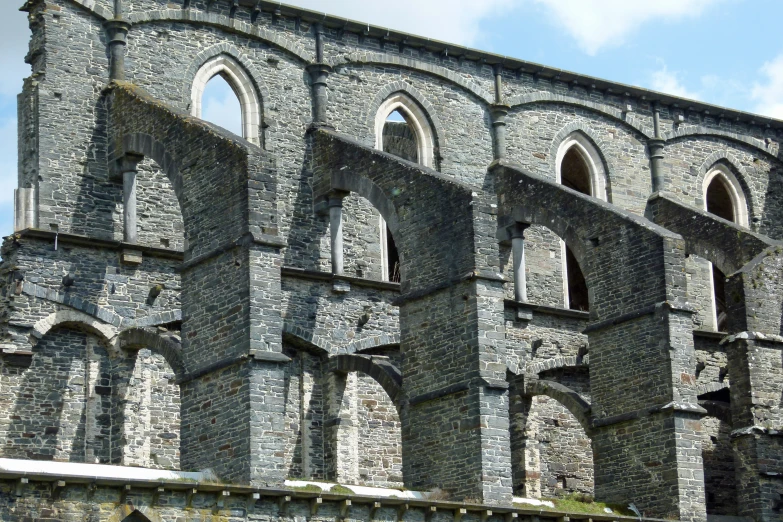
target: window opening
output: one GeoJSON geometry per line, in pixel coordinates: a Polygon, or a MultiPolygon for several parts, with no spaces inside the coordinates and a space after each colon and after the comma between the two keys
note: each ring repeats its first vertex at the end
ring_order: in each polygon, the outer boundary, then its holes
{"type": "Polygon", "coordinates": [[[401,158],[413,162],[419,162],[418,153],[418,144],[414,130],[412,129],[405,116],[400,110],[394,110],[387,118],[383,128],[383,150],[401,158]]]}
{"type": "Polygon", "coordinates": [[[573,253],[567,245],[565,248],[566,256],[566,269],[568,285],[568,292],[569,308],[573,310],[589,311],[589,304],[586,281],[573,253]]]}
{"type": "Polygon", "coordinates": [[[567,187],[587,195],[591,195],[591,188],[589,167],[588,167],[581,154],[575,147],[571,147],[564,156],[561,166],[561,183],[567,187]]]}
{"type": "MultiPolygon", "coordinates": [[[[564,257],[564,277],[566,289],[566,302],[569,309],[584,311],[589,311],[589,302],[586,282],[583,274],[571,249],[563,243],[562,253],[564,257]]],[[[560,180],[562,185],[587,195],[592,195],[590,168],[581,153],[576,146],[571,146],[566,152],[560,165],[560,180]]]]}
{"type": "Polygon", "coordinates": [[[207,83],[202,96],[202,113],[201,118],[240,136],[243,136],[243,131],[242,112],[240,102],[238,97],[226,80],[221,74],[217,74],[207,83]]]}
{"type": "Polygon", "coordinates": [[[707,211],[729,221],[735,222],[735,214],[732,199],[728,188],[722,176],[719,175],[714,177],[707,190],[706,199],[707,211]]]}
{"type": "Polygon", "coordinates": [[[261,134],[262,102],[251,77],[243,67],[228,55],[221,54],[205,62],[195,75],[191,91],[191,100],[190,111],[193,116],[207,120],[231,131],[256,145],[263,146],[263,138],[261,134]],[[215,89],[214,94],[207,95],[206,91],[209,86],[210,90],[215,89]],[[210,102],[209,110],[204,104],[210,102]]]}
{"type": "MultiPolygon", "coordinates": [[[[722,174],[716,174],[710,181],[705,194],[705,205],[708,212],[729,221],[736,222],[737,213],[735,209],[731,188],[722,174]]],[[[725,281],[727,277],[716,267],[711,264],[712,292],[715,326],[716,331],[726,331],[727,323],[727,315],[725,281]]]]}
{"type": "MultiPolygon", "coordinates": [[[[403,113],[402,109],[396,109],[388,115],[383,127],[382,144],[384,151],[411,162],[419,162],[418,151],[418,144],[415,133],[408,121],[409,116],[403,113]]],[[[384,275],[387,280],[393,282],[400,282],[400,270],[399,255],[391,232],[385,222],[381,219],[382,236],[381,240],[384,247],[384,275]]]]}

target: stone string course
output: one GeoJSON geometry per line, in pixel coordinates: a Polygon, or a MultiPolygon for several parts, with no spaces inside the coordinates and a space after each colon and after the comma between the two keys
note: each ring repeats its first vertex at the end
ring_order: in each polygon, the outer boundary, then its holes
{"type": "Polygon", "coordinates": [[[0,267],[0,458],[92,463],[186,471],[209,470],[221,485],[188,486],[52,483],[0,476],[1,520],[395,520],[409,522],[564,520],[565,514],[513,510],[513,497],[584,497],[636,507],[647,517],[703,522],[710,515],[743,516],[759,521],[778,520],[783,506],[783,322],[783,156],[783,123],[368,26],[261,0],[148,0],[111,0],[28,0],[31,75],[19,96],[19,201],[33,201],[34,213],[3,243],[0,267]],[[203,64],[224,54],[244,69],[259,105],[258,146],[191,115],[191,86],[203,64]],[[558,185],[558,149],[574,132],[596,149],[605,176],[606,202],[558,185]],[[716,164],[733,172],[748,203],[748,228],[705,213],[703,181],[716,164]],[[279,489],[291,478],[430,491],[431,500],[406,503],[279,489]],[[589,311],[567,310],[566,243],[586,277],[589,311]],[[422,118],[389,124],[380,141],[374,132],[380,105],[399,94],[422,118]],[[526,303],[515,302],[511,226],[524,229],[526,303]],[[343,273],[334,274],[328,201],[342,199],[343,273]],[[711,263],[726,275],[727,332],[716,332],[711,263]],[[136,168],[136,223],[125,222],[123,172],[136,168]],[[386,282],[386,226],[399,254],[400,282],[386,282]],[[432,138],[432,169],[418,165],[416,124],[432,138]],[[111,56],[124,56],[124,79],[109,78],[111,56]],[[654,193],[651,151],[659,145],[663,155],[654,193]],[[127,21],[127,46],[109,37],[127,21]],[[130,226],[136,227],[136,243],[124,242],[130,226]]]}

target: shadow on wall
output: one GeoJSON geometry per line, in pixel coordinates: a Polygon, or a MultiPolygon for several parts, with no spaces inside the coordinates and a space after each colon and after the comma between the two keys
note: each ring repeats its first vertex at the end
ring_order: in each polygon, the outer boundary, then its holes
{"type": "Polygon", "coordinates": [[[3,457],[108,464],[121,464],[168,469],[179,469],[179,388],[170,382],[173,372],[162,357],[144,350],[137,356],[112,360],[96,336],[66,327],[59,327],[49,332],[36,344],[30,368],[13,367],[3,363],[1,376],[2,404],[6,411],[0,433],[4,439],[1,450],[3,457]]]}

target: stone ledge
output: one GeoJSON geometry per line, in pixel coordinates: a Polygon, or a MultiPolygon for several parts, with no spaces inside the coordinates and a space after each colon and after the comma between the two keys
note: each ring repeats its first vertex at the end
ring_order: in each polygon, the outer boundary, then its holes
{"type": "Polygon", "coordinates": [[[85,247],[98,250],[110,249],[120,252],[127,250],[135,250],[147,255],[154,257],[183,261],[184,257],[184,252],[177,250],[146,246],[138,244],[124,243],[126,242],[96,238],[75,234],[49,231],[38,229],[26,229],[15,233],[19,238],[49,240],[53,242],[56,240],[58,244],[64,244],[85,247]]]}
{"type": "Polygon", "coordinates": [[[523,310],[549,315],[572,318],[587,321],[589,318],[589,312],[568,309],[544,305],[540,305],[527,302],[522,302],[511,299],[504,299],[505,308],[523,310]]]}
{"type": "MultiPolygon", "coordinates": [[[[387,496],[382,493],[386,488],[360,488],[362,492],[352,494],[308,491],[294,487],[257,487],[246,485],[222,484],[204,472],[186,472],[119,466],[0,458],[0,479],[20,483],[31,488],[30,482],[54,483],[59,490],[70,485],[116,487],[119,499],[128,488],[154,489],[159,493],[167,491],[184,495],[199,493],[218,493],[225,497],[245,495],[254,501],[272,501],[282,508],[291,502],[302,501],[310,503],[314,500],[319,504],[339,502],[344,506],[354,503],[368,505],[372,508],[395,508],[399,511],[418,510],[456,515],[471,512],[485,519],[492,516],[502,518],[509,522],[519,519],[532,520],[534,516],[547,520],[592,520],[598,522],[629,521],[639,521],[639,518],[610,514],[569,513],[552,510],[522,508],[415,498],[407,492],[400,491],[400,497],[387,496]]],[[[660,519],[645,518],[640,520],[655,521],[660,519]]]]}
{"type": "Polygon", "coordinates": [[[285,266],[281,268],[281,276],[317,281],[325,281],[334,283],[339,282],[344,282],[358,286],[398,292],[400,291],[400,284],[395,282],[371,280],[370,279],[340,275],[335,275],[328,272],[313,270],[309,270],[293,267],[287,267],[285,266]]]}

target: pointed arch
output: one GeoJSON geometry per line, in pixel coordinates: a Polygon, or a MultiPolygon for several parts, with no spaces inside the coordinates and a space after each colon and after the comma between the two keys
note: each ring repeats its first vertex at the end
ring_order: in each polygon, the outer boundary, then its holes
{"type": "Polygon", "coordinates": [[[714,152],[706,159],[701,168],[702,186],[702,196],[701,200],[702,208],[707,209],[707,192],[711,184],[717,180],[723,183],[730,196],[735,218],[733,221],[740,226],[749,227],[750,218],[753,214],[752,193],[747,185],[748,173],[738,167],[739,163],[728,151],[714,152]]]}
{"type": "Polygon", "coordinates": [[[117,507],[108,518],[106,522],[162,522],[162,519],[157,514],[154,509],[148,506],[135,506],[131,504],[124,504],[117,507]]]}
{"type": "Polygon", "coordinates": [[[405,57],[388,53],[358,52],[347,55],[339,60],[335,61],[334,66],[343,64],[386,65],[399,68],[415,70],[450,82],[460,87],[486,104],[491,104],[494,99],[493,95],[487,91],[476,81],[465,78],[461,75],[445,67],[415,59],[405,57]]]}
{"type": "Polygon", "coordinates": [[[367,355],[345,354],[334,357],[334,370],[342,373],[359,372],[363,373],[371,377],[382,387],[396,407],[399,412],[401,406],[402,390],[402,376],[400,371],[389,361],[387,357],[367,355]]]}
{"type": "Polygon", "coordinates": [[[150,328],[137,328],[128,329],[121,332],[118,337],[118,342],[121,349],[129,350],[146,348],[162,356],[166,361],[175,373],[178,380],[186,375],[186,371],[181,351],[181,341],[172,335],[164,335],[157,331],[150,328]]]}
{"type": "Polygon", "coordinates": [[[443,147],[441,130],[442,126],[434,107],[417,89],[405,82],[400,81],[387,85],[378,92],[369,109],[367,116],[367,127],[373,131],[374,147],[379,150],[383,150],[383,130],[388,116],[396,110],[400,110],[417,138],[418,158],[418,163],[426,167],[437,169],[439,161],[439,151],[443,147]]]}
{"type": "Polygon", "coordinates": [[[509,99],[507,103],[513,108],[538,103],[549,103],[569,105],[584,108],[595,112],[607,117],[633,129],[645,139],[653,138],[654,134],[653,129],[634,114],[625,112],[609,104],[586,100],[575,96],[564,94],[549,92],[535,92],[515,96],[509,99]]]}
{"type": "Polygon", "coordinates": [[[241,110],[243,137],[253,144],[264,147],[264,136],[262,130],[265,122],[264,99],[268,99],[268,92],[260,81],[261,75],[253,68],[247,65],[253,63],[243,53],[229,45],[221,44],[203,51],[193,60],[184,78],[191,80],[186,85],[188,92],[184,98],[188,100],[191,114],[201,119],[202,111],[202,99],[207,83],[218,74],[229,84],[239,101],[241,110]]]}
{"type": "Polygon", "coordinates": [[[31,334],[31,342],[33,346],[48,333],[52,330],[59,327],[68,327],[78,331],[85,332],[96,336],[107,350],[111,357],[115,357],[121,354],[115,349],[114,342],[116,335],[116,328],[97,319],[83,312],[68,309],[64,309],[52,313],[34,324],[31,334]]]}
{"type": "Polygon", "coordinates": [[[605,201],[611,201],[610,187],[613,170],[602,151],[606,146],[593,129],[581,122],[572,122],[561,129],[553,138],[550,155],[550,165],[555,174],[557,182],[561,184],[561,166],[563,159],[568,151],[574,149],[583,158],[589,170],[591,190],[589,195],[605,201]]]}

